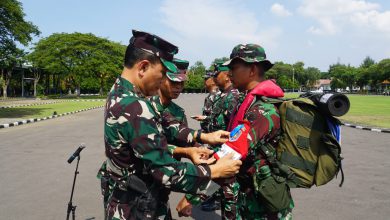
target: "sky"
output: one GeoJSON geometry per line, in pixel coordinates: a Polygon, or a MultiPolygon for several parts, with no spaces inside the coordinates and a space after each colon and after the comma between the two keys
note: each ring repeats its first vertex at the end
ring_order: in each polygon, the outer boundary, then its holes
{"type": "Polygon", "coordinates": [[[329,66],[336,63],[349,64],[353,66],[359,66],[365,57],[369,56],[377,62],[386,58],[390,58],[390,1],[382,0],[291,0],[287,1],[257,0],[116,0],[109,1],[96,0],[21,0],[27,20],[33,22],[42,33],[39,37],[33,38],[35,42],[54,33],[71,33],[75,32],[88,33],[127,45],[132,34],[130,30],[135,29],[152,33],[164,38],[179,47],[178,58],[190,60],[190,66],[196,61],[201,61],[208,67],[215,58],[228,57],[233,47],[239,44],[253,43],[261,45],[265,49],[268,59],[273,62],[280,61],[291,64],[300,61],[304,62],[306,67],[315,67],[323,71],[328,71],[329,66]]]}

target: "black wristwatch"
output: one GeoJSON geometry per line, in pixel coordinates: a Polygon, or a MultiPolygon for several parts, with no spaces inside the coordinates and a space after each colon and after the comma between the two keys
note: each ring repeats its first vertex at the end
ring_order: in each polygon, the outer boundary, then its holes
{"type": "Polygon", "coordinates": [[[201,143],[202,143],[201,139],[201,135],[202,131],[200,128],[198,131],[197,129],[197,134],[195,138],[196,142],[201,143]]]}

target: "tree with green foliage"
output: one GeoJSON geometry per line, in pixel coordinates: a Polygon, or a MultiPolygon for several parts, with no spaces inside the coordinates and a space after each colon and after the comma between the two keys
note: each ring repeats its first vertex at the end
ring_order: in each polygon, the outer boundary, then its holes
{"type": "MultiPolygon", "coordinates": [[[[306,76],[304,67],[304,63],[301,61],[299,61],[292,65],[293,77],[294,80],[293,80],[296,85],[299,85],[296,87],[301,87],[306,85],[307,78],[306,80],[305,76],[306,76]]],[[[294,88],[296,88],[295,86],[294,88]]]]}
{"type": "Polygon", "coordinates": [[[206,72],[206,68],[201,61],[196,61],[195,64],[190,67],[187,74],[188,76],[188,80],[185,85],[185,89],[202,89],[203,87],[203,74],[204,76],[206,72]]]}
{"type": "Polygon", "coordinates": [[[100,88],[100,93],[103,94],[103,90],[106,80],[115,78],[121,69],[125,50],[125,46],[110,41],[104,38],[98,37],[92,34],[77,33],[55,33],[46,38],[41,39],[35,46],[33,52],[28,56],[34,66],[44,69],[48,72],[55,73],[62,77],[65,81],[67,86],[74,85],[78,97],[80,94],[81,85],[86,79],[90,82],[95,80],[95,84],[100,88]]]}
{"type": "Polygon", "coordinates": [[[367,68],[375,64],[375,62],[371,57],[367,56],[363,61],[361,65],[360,64],[360,68],[367,68]]]}
{"type": "Polygon", "coordinates": [[[275,62],[273,67],[269,70],[267,71],[266,76],[269,79],[276,79],[274,80],[278,81],[279,77],[283,75],[287,76],[288,77],[292,76],[292,68],[290,64],[286,64],[282,62],[275,62]]]}
{"type": "Polygon", "coordinates": [[[358,85],[360,89],[361,90],[362,90],[364,86],[369,84],[372,74],[373,71],[376,71],[376,64],[374,60],[368,56],[363,60],[363,61],[360,66],[356,69],[356,85],[358,85]]]}
{"type": "Polygon", "coordinates": [[[304,73],[306,77],[307,77],[305,86],[308,88],[313,88],[314,86],[320,78],[321,75],[321,71],[317,68],[313,67],[309,67],[304,70],[304,73]]]}
{"type": "Polygon", "coordinates": [[[298,81],[294,80],[293,79],[293,71],[293,66],[292,65],[281,62],[275,62],[273,67],[269,70],[267,71],[266,76],[267,79],[275,79],[280,86],[285,89],[296,89],[300,86],[299,85],[298,81]]]}
{"type": "Polygon", "coordinates": [[[86,63],[88,67],[89,72],[93,79],[99,79],[99,94],[104,96],[104,90],[107,85],[112,85],[123,67],[123,58],[127,47],[118,43],[109,41],[105,39],[103,39],[98,48],[99,49],[95,51],[96,55],[89,58],[86,63]]]}
{"type": "Polygon", "coordinates": [[[330,65],[329,72],[332,77],[332,80],[335,80],[334,86],[338,85],[339,86],[344,86],[342,87],[336,87],[345,89],[348,86],[350,90],[351,91],[357,80],[357,74],[356,68],[349,65],[339,64],[330,65]]]}
{"type": "Polygon", "coordinates": [[[15,0],[1,0],[0,3],[0,66],[1,72],[0,79],[3,89],[3,97],[6,98],[7,96],[7,90],[10,80],[13,71],[17,64],[21,64],[23,56],[25,55],[23,51],[17,47],[16,43],[19,43],[26,47],[31,40],[33,36],[38,36],[40,33],[37,27],[30,22],[24,19],[25,15],[23,11],[22,5],[19,1],[15,0]]]}
{"type": "Polygon", "coordinates": [[[390,59],[383,59],[377,64],[378,66],[378,70],[380,75],[379,80],[382,82],[386,80],[390,80],[390,59]]]}

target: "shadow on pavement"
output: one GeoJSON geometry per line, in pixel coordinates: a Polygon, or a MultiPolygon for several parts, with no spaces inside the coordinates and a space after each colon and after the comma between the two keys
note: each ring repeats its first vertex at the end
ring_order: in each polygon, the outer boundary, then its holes
{"type": "Polygon", "coordinates": [[[44,111],[50,108],[10,108],[8,109],[1,109],[0,112],[0,118],[27,118],[30,116],[39,114],[44,111]]]}

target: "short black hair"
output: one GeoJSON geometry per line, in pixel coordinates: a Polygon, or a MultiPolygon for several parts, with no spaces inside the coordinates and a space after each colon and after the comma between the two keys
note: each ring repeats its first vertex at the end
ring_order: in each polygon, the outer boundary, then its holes
{"type": "Polygon", "coordinates": [[[152,53],[150,53],[141,49],[135,47],[131,44],[130,43],[127,47],[124,59],[124,66],[128,68],[132,68],[136,62],[140,61],[141,60],[147,60],[151,62],[152,64],[156,64],[161,61],[160,60],[159,57],[158,57],[152,53]]]}

